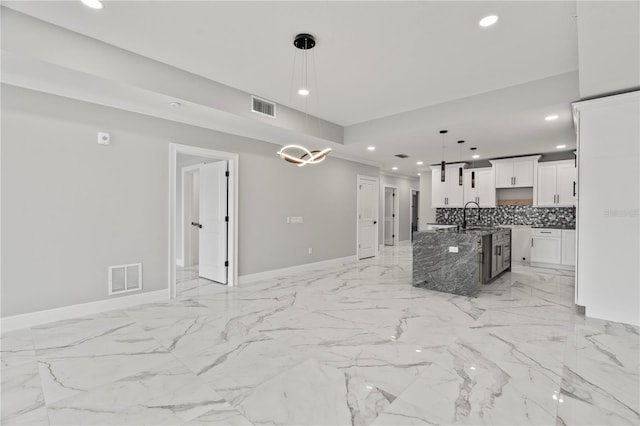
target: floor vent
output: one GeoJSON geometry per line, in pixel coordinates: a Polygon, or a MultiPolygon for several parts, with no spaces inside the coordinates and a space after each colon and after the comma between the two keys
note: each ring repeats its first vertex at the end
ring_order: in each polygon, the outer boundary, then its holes
{"type": "Polygon", "coordinates": [[[405,154],[396,154],[395,156],[399,158],[405,159],[403,158],[408,158],[409,156],[405,154]]]}
{"type": "Polygon", "coordinates": [[[276,104],[265,100],[252,96],[252,112],[258,113],[275,119],[276,109],[276,104]]]}
{"type": "Polygon", "coordinates": [[[140,263],[134,264],[111,266],[108,269],[108,285],[109,295],[119,294],[124,293],[142,290],[142,264],[140,263]]]}

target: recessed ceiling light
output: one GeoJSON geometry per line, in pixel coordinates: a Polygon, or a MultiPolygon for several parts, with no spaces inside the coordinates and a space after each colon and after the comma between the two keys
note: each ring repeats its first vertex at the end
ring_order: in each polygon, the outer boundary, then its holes
{"type": "Polygon", "coordinates": [[[562,149],[566,148],[566,145],[562,144],[563,145],[558,145],[557,144],[556,149],[562,149]]]}
{"type": "Polygon", "coordinates": [[[559,116],[557,115],[548,115],[550,116],[546,116],[545,119],[547,121],[552,121],[558,119],[559,116]]]}
{"type": "Polygon", "coordinates": [[[421,176],[421,173],[417,173],[418,176],[421,176]]]}
{"type": "Polygon", "coordinates": [[[490,15],[483,18],[479,21],[479,25],[482,27],[488,27],[494,25],[498,20],[498,16],[494,15],[490,15]]]}
{"type": "Polygon", "coordinates": [[[473,157],[471,158],[476,159],[480,157],[480,156],[479,154],[475,154],[471,156],[473,157]]]}
{"type": "Polygon", "coordinates": [[[398,170],[398,167],[392,167],[392,170],[398,170]]]}
{"type": "Polygon", "coordinates": [[[367,150],[372,151],[374,151],[376,149],[375,146],[369,146],[368,145],[367,150]]]}
{"type": "Polygon", "coordinates": [[[93,9],[102,9],[103,7],[103,5],[101,1],[99,0],[81,0],[82,3],[88,7],[92,8],[93,9]]]}
{"type": "Polygon", "coordinates": [[[306,96],[310,93],[308,89],[304,88],[302,88],[298,90],[298,94],[302,96],[306,96]]]}
{"type": "Polygon", "coordinates": [[[423,161],[419,161],[415,164],[419,165],[423,165],[423,161]]]}

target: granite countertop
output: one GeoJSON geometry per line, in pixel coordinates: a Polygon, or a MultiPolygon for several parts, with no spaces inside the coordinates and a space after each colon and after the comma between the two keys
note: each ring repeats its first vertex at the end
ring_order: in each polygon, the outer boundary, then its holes
{"type": "Polygon", "coordinates": [[[576,230],[575,226],[567,226],[557,225],[553,226],[537,225],[532,225],[531,228],[536,229],[552,229],[571,230],[576,230]]]}
{"type": "Polygon", "coordinates": [[[430,231],[420,231],[423,232],[439,233],[462,234],[470,234],[481,236],[492,234],[497,232],[511,229],[507,227],[497,227],[499,226],[491,227],[485,227],[469,226],[467,229],[449,228],[429,230],[430,231]]]}

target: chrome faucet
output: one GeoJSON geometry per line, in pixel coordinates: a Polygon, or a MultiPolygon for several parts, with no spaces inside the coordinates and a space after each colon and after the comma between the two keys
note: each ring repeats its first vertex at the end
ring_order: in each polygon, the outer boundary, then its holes
{"type": "Polygon", "coordinates": [[[480,219],[480,207],[478,203],[474,201],[469,201],[464,205],[463,214],[463,221],[462,228],[465,229],[467,228],[467,221],[466,217],[467,207],[470,204],[475,204],[477,207],[477,213],[478,211],[477,218],[478,222],[480,219]]]}

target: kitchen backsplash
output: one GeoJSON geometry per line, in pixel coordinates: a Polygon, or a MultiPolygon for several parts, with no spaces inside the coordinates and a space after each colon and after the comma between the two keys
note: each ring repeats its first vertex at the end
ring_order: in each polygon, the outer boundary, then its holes
{"type": "MultiPolygon", "coordinates": [[[[567,227],[575,227],[575,219],[576,213],[574,207],[553,207],[549,208],[526,206],[499,206],[495,208],[484,208],[480,209],[480,221],[477,221],[477,208],[467,208],[467,224],[488,225],[528,225],[532,226],[567,227]]],[[[436,208],[436,222],[439,224],[461,224],[463,220],[463,208],[436,208]]]]}

